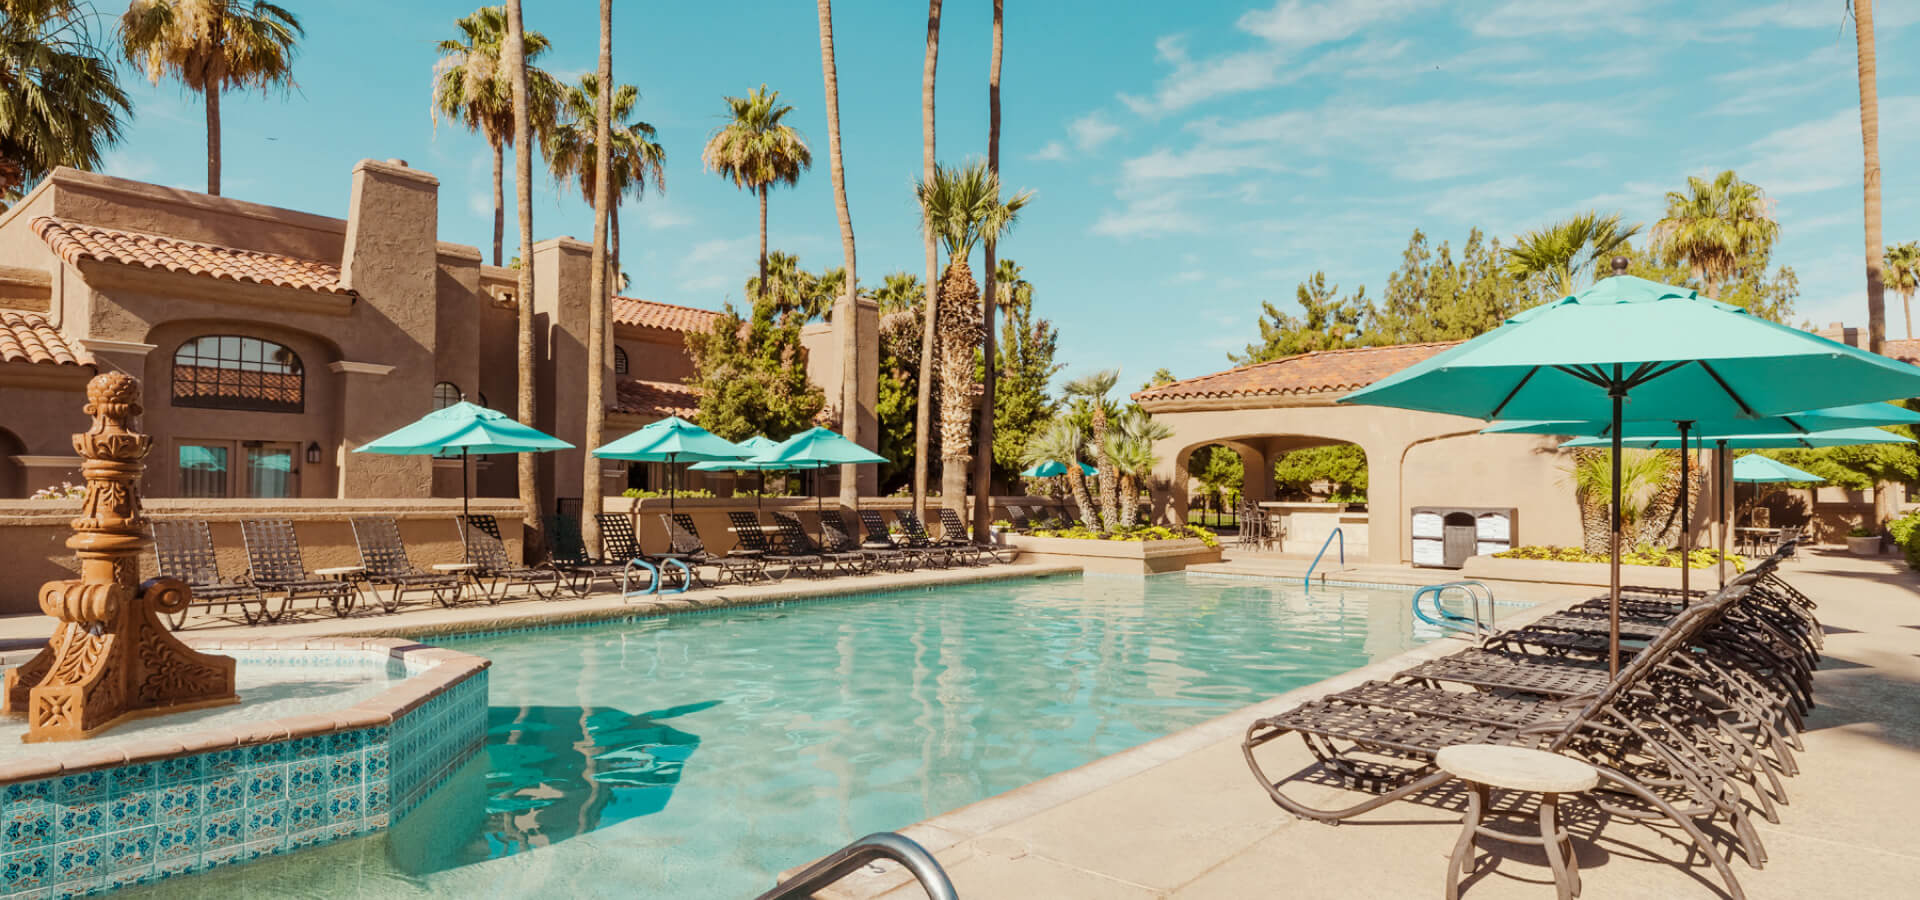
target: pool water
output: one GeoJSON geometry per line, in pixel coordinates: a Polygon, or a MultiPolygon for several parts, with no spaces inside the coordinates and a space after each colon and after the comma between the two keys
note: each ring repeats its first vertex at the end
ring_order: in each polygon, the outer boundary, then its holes
{"type": "Polygon", "coordinates": [[[450,641],[447,645],[492,658],[488,748],[391,831],[156,885],[147,891],[166,896],[567,896],[749,898],[770,886],[775,873],[825,854],[863,833],[896,829],[1163,736],[1279,693],[1385,658],[1438,635],[1415,628],[1405,591],[1335,586],[1304,592],[1298,583],[1175,574],[1148,578],[1062,576],[450,641]]]}

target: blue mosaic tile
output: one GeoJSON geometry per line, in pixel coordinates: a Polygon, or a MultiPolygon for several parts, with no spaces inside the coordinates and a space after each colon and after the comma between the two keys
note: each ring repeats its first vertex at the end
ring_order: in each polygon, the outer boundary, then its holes
{"type": "Polygon", "coordinates": [[[169,785],[155,790],[156,822],[170,822],[192,818],[198,814],[199,786],[190,783],[169,785]]]}
{"type": "Polygon", "coordinates": [[[114,797],[110,802],[109,814],[111,827],[116,830],[146,826],[154,821],[154,807],[153,792],[151,790],[114,797]]]}
{"type": "Polygon", "coordinates": [[[287,820],[289,831],[296,834],[316,828],[324,824],[327,808],[326,798],[321,795],[294,799],[289,803],[287,820]]]}
{"type": "Polygon", "coordinates": [[[336,732],[326,736],[326,741],[329,754],[336,756],[352,753],[364,749],[366,741],[366,736],[364,732],[357,730],[336,732]]]}
{"type": "Polygon", "coordinates": [[[275,805],[283,803],[286,797],[286,771],[282,768],[268,768],[251,771],[247,776],[246,795],[246,805],[250,808],[266,805],[275,805]]]}
{"type": "Polygon", "coordinates": [[[63,841],[93,836],[106,829],[109,819],[108,809],[109,801],[103,800],[73,803],[55,807],[54,821],[56,829],[55,840],[63,841]]]}
{"type": "Polygon", "coordinates": [[[256,767],[284,762],[290,757],[291,741],[275,741],[245,748],[247,766],[256,767]]]}
{"type": "Polygon", "coordinates": [[[246,836],[246,813],[240,809],[207,814],[202,821],[199,835],[201,848],[208,849],[228,846],[242,842],[246,836]]]}
{"type": "Polygon", "coordinates": [[[247,821],[245,837],[248,842],[256,842],[266,839],[277,839],[285,834],[288,826],[288,811],[285,804],[247,810],[247,821]]]}
{"type": "Polygon", "coordinates": [[[132,793],[150,791],[155,785],[155,775],[157,767],[151,761],[120,766],[107,770],[111,793],[116,796],[132,793]]]}
{"type": "Polygon", "coordinates": [[[206,814],[241,808],[245,803],[244,782],[241,776],[236,774],[205,778],[200,784],[201,813],[206,814]]]}
{"type": "Polygon", "coordinates": [[[284,837],[283,838],[251,842],[241,845],[244,859],[251,860],[279,852],[288,846],[284,837]]]}
{"type": "Polygon", "coordinates": [[[321,791],[328,781],[324,760],[316,759],[297,759],[286,766],[286,796],[293,798],[301,798],[315,795],[321,791]]]}
{"type": "Polygon", "coordinates": [[[288,760],[307,760],[325,757],[329,752],[329,735],[314,735],[308,737],[298,738],[291,742],[292,746],[288,756],[288,760]]]}
{"type": "Polygon", "coordinates": [[[60,776],[56,783],[54,801],[61,803],[99,799],[104,799],[110,792],[108,775],[103,769],[60,776]]]}
{"type": "Polygon", "coordinates": [[[362,760],[357,753],[341,756],[337,756],[330,760],[327,769],[327,781],[330,787],[357,786],[362,783],[365,777],[362,760]]]}
{"type": "Polygon", "coordinates": [[[330,821],[356,820],[362,815],[362,790],[357,787],[336,789],[328,793],[326,799],[326,819],[330,821]]]}
{"type": "Polygon", "coordinates": [[[390,806],[391,798],[388,781],[367,781],[364,786],[363,809],[365,813],[369,815],[387,812],[390,806]]]}
{"type": "Polygon", "coordinates": [[[108,860],[108,842],[102,837],[91,837],[59,844],[55,847],[54,856],[53,878],[55,883],[96,880],[104,873],[108,860]]]}
{"type": "Polygon", "coordinates": [[[198,780],[204,776],[203,765],[209,754],[193,754],[160,760],[157,764],[157,783],[163,786],[169,784],[198,780]]]}
{"type": "Polygon", "coordinates": [[[245,770],[253,748],[234,748],[203,755],[203,775],[210,777],[235,774],[245,770]]]}
{"type": "Polygon", "coordinates": [[[44,805],[31,805],[18,807],[8,806],[0,816],[0,852],[41,847],[53,841],[55,809],[44,805]]]}
{"type": "Polygon", "coordinates": [[[53,850],[43,847],[0,854],[0,876],[9,890],[25,890],[47,885],[54,874],[53,850]]]}
{"type": "Polygon", "coordinates": [[[150,826],[122,831],[110,835],[109,856],[112,871],[116,874],[124,870],[145,868],[149,872],[157,851],[157,837],[155,828],[150,826]]]}
{"type": "Polygon", "coordinates": [[[0,804],[7,809],[15,809],[30,805],[42,805],[52,802],[54,796],[55,782],[53,778],[33,781],[9,783],[0,794],[0,804]]]}
{"type": "Polygon", "coordinates": [[[199,870],[202,866],[200,855],[195,853],[170,857],[163,856],[156,863],[154,869],[154,878],[158,880],[167,877],[190,874],[199,870]]]}
{"type": "MultiPolygon", "coordinates": [[[[155,834],[156,851],[162,861],[182,858],[197,859],[201,846],[201,837],[193,828],[182,826],[163,826],[156,829],[155,834]]],[[[238,812],[223,815],[240,816],[238,812]]]]}

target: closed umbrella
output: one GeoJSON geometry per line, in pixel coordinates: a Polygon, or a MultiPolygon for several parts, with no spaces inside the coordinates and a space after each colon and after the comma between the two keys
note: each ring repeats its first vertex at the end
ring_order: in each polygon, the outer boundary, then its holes
{"type": "Polygon", "coordinates": [[[1497,328],[1343,397],[1339,402],[1387,406],[1491,419],[1608,421],[1615,426],[1609,609],[1609,672],[1618,673],[1619,560],[1621,533],[1619,486],[1620,428],[1631,401],[1634,421],[1716,421],[1920,396],[1920,369],[1754,316],[1742,308],[1699,297],[1694,291],[1625,275],[1623,261],[1616,259],[1615,274],[1582,291],[1520,313],[1497,328]]]}
{"type": "Polygon", "coordinates": [[[593,450],[591,455],[601,458],[643,462],[663,462],[669,464],[669,490],[670,512],[674,507],[673,465],[680,462],[696,462],[739,459],[743,454],[739,446],[677,416],[671,416],[647,425],[631,433],[593,450]]]}
{"type": "Polygon", "coordinates": [[[458,450],[462,461],[463,517],[468,513],[467,471],[471,454],[482,454],[540,452],[573,448],[572,444],[529,427],[501,412],[463,401],[427,414],[417,421],[354,449],[355,453],[444,456],[458,450]]]}

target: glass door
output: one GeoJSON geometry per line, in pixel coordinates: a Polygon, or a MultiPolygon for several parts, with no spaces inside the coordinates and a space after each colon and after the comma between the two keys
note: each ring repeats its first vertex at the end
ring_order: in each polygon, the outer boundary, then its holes
{"type": "Polygon", "coordinates": [[[229,496],[230,445],[225,442],[184,442],[178,445],[177,468],[180,496],[192,498],[224,498],[229,496]]]}
{"type": "Polygon", "coordinates": [[[255,498],[286,498],[294,496],[294,448],[284,445],[246,446],[247,478],[247,489],[243,496],[255,498]]]}
{"type": "Polygon", "coordinates": [[[289,498],[298,496],[297,444],[220,440],[188,440],[177,444],[176,460],[177,496],[193,498],[289,498]]]}

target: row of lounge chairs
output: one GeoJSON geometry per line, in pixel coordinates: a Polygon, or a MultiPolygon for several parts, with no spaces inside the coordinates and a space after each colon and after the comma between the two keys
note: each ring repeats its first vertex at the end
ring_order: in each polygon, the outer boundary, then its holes
{"type": "Polygon", "coordinates": [[[276,622],[295,612],[329,612],[342,617],[352,614],[365,593],[386,612],[394,612],[410,601],[433,602],[448,607],[482,600],[495,604],[518,588],[542,599],[585,595],[597,584],[616,585],[621,593],[679,591],[710,583],[776,582],[796,572],[815,577],[1011,561],[1008,549],[975,545],[966,539],[964,525],[952,510],[941,509],[943,535],[935,539],[911,511],[896,512],[901,535],[896,539],[878,511],[862,510],[863,538],[838,510],[822,511],[814,534],[794,515],[774,511],[771,529],[752,512],[732,511],[737,547],[724,553],[709,552],[690,514],[661,514],[671,546],[658,554],[643,551],[632,519],[623,513],[597,515],[604,555],[588,554],[578,517],[549,517],[550,555],[537,565],[512,562],[493,515],[457,516],[466,561],[423,568],[412,562],[396,521],[388,516],[351,519],[360,564],[309,570],[292,521],[283,519],[244,520],[240,524],[247,562],[246,573],[231,578],[221,572],[209,523],[194,519],[157,519],[151,522],[159,574],[184,580],[192,589],[193,603],[171,618],[179,629],[196,610],[253,624],[276,622]]]}
{"type": "Polygon", "coordinates": [[[1434,790],[1452,777],[1434,765],[1439,750],[1460,744],[1497,744],[1541,749],[1578,758],[1598,770],[1603,783],[1585,797],[1607,815],[1631,819],[1667,821],[1678,827],[1719,874],[1732,898],[1743,896],[1720,847],[1723,843],[1757,869],[1766,859],[1753,816],[1775,822],[1786,797],[1783,779],[1796,773],[1803,717],[1812,706],[1812,678],[1824,639],[1810,599],[1782,580],[1776,569],[1792,548],[1786,546],[1715,593],[1630,588],[1622,597],[1620,617],[1622,665],[1618,677],[1608,678],[1608,603],[1604,596],[1494,636],[1474,647],[1409,668],[1387,681],[1371,681],[1252,723],[1242,744],[1252,774],[1277,804],[1299,817],[1332,823],[1434,790]],[[1277,780],[1261,763],[1261,748],[1296,734],[1318,763],[1277,780]],[[1321,809],[1289,796],[1284,788],[1295,782],[1336,785],[1375,795],[1346,808],[1321,809]]]}

